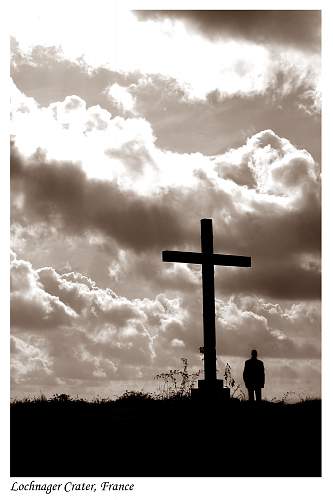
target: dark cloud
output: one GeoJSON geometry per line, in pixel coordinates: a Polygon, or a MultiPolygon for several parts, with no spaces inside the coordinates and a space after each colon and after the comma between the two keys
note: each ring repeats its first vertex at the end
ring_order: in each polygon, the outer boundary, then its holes
{"type": "MultiPolygon", "coordinates": [[[[120,282],[127,283],[133,276],[140,277],[140,286],[151,287],[151,279],[160,289],[189,290],[197,283],[186,267],[170,273],[170,265],[161,263],[160,252],[165,249],[200,251],[199,219],[207,215],[214,219],[215,251],[221,253],[252,255],[253,267],[249,270],[227,268],[217,272],[217,288],[221,294],[232,293],[256,293],[271,297],[295,299],[320,298],[320,259],[321,225],[319,181],[315,176],[315,169],[312,158],[303,152],[298,152],[271,131],[265,131],[252,138],[245,147],[242,158],[246,157],[246,167],[257,161],[262,173],[261,161],[276,163],[267,171],[274,181],[267,189],[273,189],[273,194],[285,197],[288,191],[290,198],[286,207],[252,189],[252,201],[246,201],[248,208],[244,208],[242,198],[248,191],[244,187],[232,196],[212,183],[201,170],[198,174],[199,186],[192,189],[164,189],[157,195],[141,196],[132,191],[121,190],[115,182],[90,180],[78,165],[48,161],[41,155],[27,161],[22,159],[14,149],[12,161],[12,179],[13,199],[21,196],[25,203],[18,213],[29,221],[48,223],[69,234],[97,233],[118,243],[110,257],[117,267],[118,248],[128,251],[125,267],[120,270],[120,282]],[[289,153],[283,152],[287,146],[289,153]]],[[[230,158],[236,158],[239,153],[230,151],[230,158]]]]}
{"type": "Polygon", "coordinates": [[[177,209],[178,202],[171,204],[172,196],[168,191],[161,195],[150,198],[141,197],[133,191],[121,191],[116,183],[106,181],[88,180],[87,176],[79,166],[68,162],[49,162],[43,159],[43,155],[37,156],[26,164],[14,148],[11,163],[12,187],[14,191],[13,198],[20,192],[24,195],[24,216],[37,220],[43,220],[55,225],[59,224],[67,231],[79,234],[87,230],[97,230],[117,240],[121,245],[141,251],[172,244],[176,244],[185,240],[189,237],[189,233],[179,220],[177,209]]]}
{"type": "Polygon", "coordinates": [[[228,295],[236,289],[240,289],[245,293],[253,293],[268,297],[279,299],[301,300],[320,299],[321,295],[321,274],[319,269],[302,269],[296,259],[291,261],[289,255],[284,257],[281,253],[281,260],[278,264],[276,260],[270,260],[266,262],[252,254],[253,267],[251,268],[251,272],[236,273],[226,269],[217,272],[216,281],[216,287],[219,293],[228,295]]]}
{"type": "Polygon", "coordinates": [[[306,50],[316,51],[320,50],[320,30],[321,16],[319,10],[238,10],[202,10],[150,11],[135,11],[139,20],[162,20],[166,18],[184,21],[189,27],[209,38],[243,39],[257,43],[285,45],[306,50]]]}
{"type": "Polygon", "coordinates": [[[254,214],[238,212],[234,215],[234,219],[229,224],[221,218],[216,227],[216,248],[223,248],[226,253],[237,247],[244,252],[245,247],[264,264],[272,258],[280,265],[284,263],[284,255],[288,264],[293,264],[293,258],[300,259],[303,253],[310,253],[319,256],[321,248],[321,216],[318,201],[309,199],[309,204],[289,212],[274,207],[269,203],[262,203],[260,212],[254,214]]]}
{"type": "MultiPolygon", "coordinates": [[[[272,128],[281,136],[288,137],[292,143],[307,149],[320,162],[321,138],[320,117],[318,113],[309,114],[300,106],[307,103],[303,97],[311,87],[311,83],[297,84],[295,90],[284,95],[277,96],[278,83],[277,81],[262,95],[240,95],[228,97],[217,94],[216,100],[212,102],[209,94],[206,102],[191,102],[179,97],[175,94],[167,99],[164,94],[163,82],[148,83],[144,94],[140,85],[133,90],[137,98],[137,106],[141,113],[152,123],[157,139],[156,143],[159,147],[173,150],[183,153],[200,151],[204,154],[220,154],[232,147],[239,147],[248,136],[268,128],[272,128]]],[[[311,102],[307,105],[311,107],[311,102]]]]}

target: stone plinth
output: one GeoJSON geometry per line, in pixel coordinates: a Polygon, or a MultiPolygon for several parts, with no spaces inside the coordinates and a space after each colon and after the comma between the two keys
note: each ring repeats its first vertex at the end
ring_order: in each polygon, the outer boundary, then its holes
{"type": "Polygon", "coordinates": [[[229,400],[230,398],[230,389],[224,387],[223,380],[217,380],[213,382],[205,380],[198,380],[198,388],[193,388],[191,391],[191,397],[196,400],[201,399],[229,400]]]}

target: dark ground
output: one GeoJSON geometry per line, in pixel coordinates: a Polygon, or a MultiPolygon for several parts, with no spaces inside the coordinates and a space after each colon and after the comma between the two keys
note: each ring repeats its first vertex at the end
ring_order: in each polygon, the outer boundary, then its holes
{"type": "Polygon", "coordinates": [[[80,401],[54,401],[16,402],[11,405],[11,476],[84,476],[114,477],[119,476],[143,477],[246,476],[321,476],[321,401],[315,400],[294,404],[271,403],[265,402],[258,406],[236,400],[212,404],[187,400],[146,400],[129,398],[115,402],[91,403],[80,401]]]}

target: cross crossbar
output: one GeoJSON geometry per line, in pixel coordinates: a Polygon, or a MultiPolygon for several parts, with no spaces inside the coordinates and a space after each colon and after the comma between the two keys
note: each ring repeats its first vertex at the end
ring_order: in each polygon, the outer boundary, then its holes
{"type": "Polygon", "coordinates": [[[245,256],[240,256],[224,254],[209,254],[194,252],[168,251],[162,251],[162,261],[167,262],[187,263],[196,264],[209,264],[227,266],[247,267],[251,267],[251,257],[245,256]]]}

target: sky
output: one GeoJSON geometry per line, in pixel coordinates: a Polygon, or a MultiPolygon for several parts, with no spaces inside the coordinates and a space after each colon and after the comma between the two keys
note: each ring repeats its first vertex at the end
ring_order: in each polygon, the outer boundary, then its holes
{"type": "Polygon", "coordinates": [[[66,4],[66,12],[43,2],[21,5],[23,15],[11,17],[11,356],[13,397],[64,392],[75,395],[113,395],[128,388],[151,390],[155,374],[181,367],[181,358],[187,357],[191,371],[202,368],[202,325],[201,268],[194,265],[162,263],[161,250],[200,251],[200,218],[213,218],[215,252],[252,256],[252,268],[215,268],[218,375],[222,378],[226,361],[230,364],[234,378],[241,384],[243,363],[254,347],[265,364],[267,379],[264,395],[268,400],[289,393],[299,396],[320,396],[321,298],[321,152],[320,11],[131,11],[117,3],[82,4],[79,12],[74,3],[66,4]]]}

